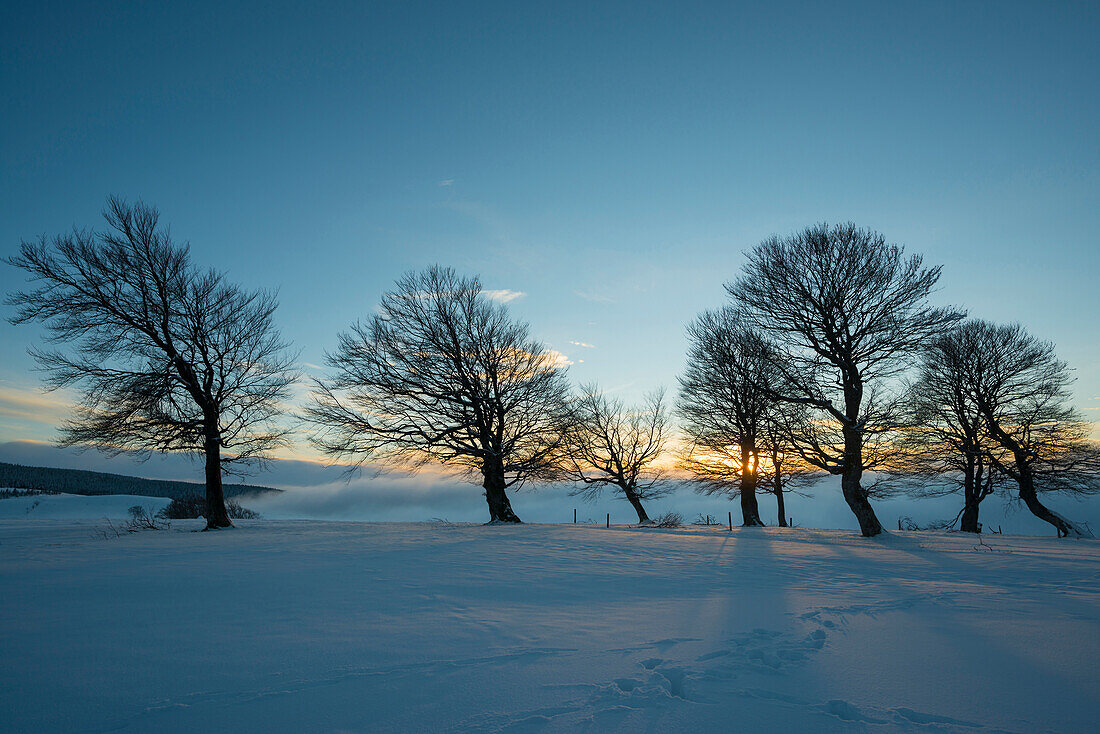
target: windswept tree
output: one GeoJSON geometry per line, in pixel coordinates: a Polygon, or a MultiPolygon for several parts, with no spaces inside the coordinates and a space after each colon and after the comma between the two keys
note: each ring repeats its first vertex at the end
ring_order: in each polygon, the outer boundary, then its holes
{"type": "Polygon", "coordinates": [[[760,480],[762,454],[769,409],[775,404],[768,391],[777,375],[768,347],[760,335],[746,325],[742,313],[728,306],[718,310],[705,312],[688,326],[690,344],[685,373],[679,377],[680,391],[677,407],[687,442],[679,462],[680,468],[688,472],[702,492],[739,495],[743,526],[762,526],[756,493],[760,480]]]}
{"type": "Polygon", "coordinates": [[[575,401],[573,430],[563,453],[563,461],[569,477],[583,486],[576,492],[594,500],[605,488],[612,488],[630,502],[642,524],[652,523],[642,503],[668,493],[668,488],[660,483],[663,474],[652,466],[663,450],[669,431],[669,418],[664,406],[663,391],[658,391],[647,396],[643,405],[628,407],[620,400],[613,399],[600,392],[596,384],[582,387],[582,395],[575,401]]]}
{"type": "Polygon", "coordinates": [[[31,350],[47,375],[49,389],[75,388],[81,397],[73,417],[62,426],[62,446],[93,446],[108,453],[185,452],[205,457],[207,528],[230,527],[222,484],[222,470],[238,470],[264,460],[272,449],[284,443],[287,430],[277,419],[298,375],[273,320],[278,301],[272,292],[243,290],[215,270],[202,270],[192,263],[188,245],[175,243],[153,207],[110,198],[104,216],[109,227],[103,231],[84,230],[21,244],[20,254],[6,261],[29,273],[33,288],[10,295],[8,303],[19,307],[13,323],[42,322],[51,342],[63,346],[53,350],[31,350]]]}
{"type": "Polygon", "coordinates": [[[488,299],[477,278],[460,277],[452,270],[433,266],[423,272],[406,274],[382,298],[376,314],[340,336],[337,349],[325,357],[332,375],[316,382],[317,392],[306,414],[319,430],[312,440],[326,455],[361,465],[370,459],[383,468],[412,468],[432,461],[480,477],[492,522],[521,522],[510,506],[507,490],[531,481],[559,477],[560,455],[570,423],[569,388],[564,371],[556,356],[530,337],[528,325],[512,318],[504,306],[488,299]]]}
{"type": "Polygon", "coordinates": [[[905,256],[902,247],[885,243],[883,235],[848,224],[830,226],[822,223],[786,237],[773,237],[761,243],[749,255],[740,277],[726,287],[749,325],[776,343],[775,365],[781,375],[779,390],[764,384],[771,398],[811,408],[817,416],[802,422],[796,438],[800,455],[817,468],[840,477],[844,498],[858,520],[863,536],[875,536],[883,531],[862,481],[864,471],[874,468],[879,454],[875,445],[898,422],[898,397],[889,392],[888,383],[931,338],[964,317],[956,310],[930,307],[926,301],[939,278],[940,267],[924,268],[920,255],[905,256]]]}
{"type": "Polygon", "coordinates": [[[1090,530],[1050,509],[1040,500],[1040,493],[1058,491],[1081,495],[1100,492],[1100,452],[1088,438],[1088,426],[1070,403],[1069,386],[1073,380],[1067,364],[1057,358],[1052,344],[1035,338],[1019,325],[998,325],[977,319],[966,321],[939,342],[945,360],[960,372],[960,381],[984,425],[983,429],[1004,452],[989,452],[989,457],[996,467],[1016,482],[1020,499],[1036,517],[1054,526],[1059,536],[1092,537],[1090,530]]]}
{"type": "Polygon", "coordinates": [[[980,503],[998,489],[1006,476],[996,468],[1005,460],[1005,451],[991,436],[971,389],[971,376],[976,366],[972,361],[978,357],[965,346],[967,329],[955,328],[933,339],[923,353],[918,373],[907,393],[907,422],[900,432],[893,472],[901,477],[919,480],[919,486],[909,491],[919,496],[938,496],[962,492],[964,505],[955,519],[963,532],[981,533],[979,518],[980,503]]]}

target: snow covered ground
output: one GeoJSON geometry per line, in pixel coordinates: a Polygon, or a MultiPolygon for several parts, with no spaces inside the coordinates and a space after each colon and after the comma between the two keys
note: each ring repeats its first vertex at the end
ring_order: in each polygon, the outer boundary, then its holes
{"type": "Polygon", "coordinates": [[[1100,716],[1100,542],[995,535],[978,541],[957,534],[899,533],[868,541],[849,531],[695,528],[663,530],[564,525],[502,526],[242,520],[236,530],[200,534],[198,521],[174,522],[171,529],[103,539],[96,520],[47,520],[25,517],[0,521],[0,731],[71,732],[138,731],[664,731],[1093,731],[1100,716]]]}
{"type": "Polygon", "coordinates": [[[168,498],[129,495],[94,495],[90,496],[59,493],[34,495],[8,498],[0,500],[0,519],[42,519],[109,518],[113,520],[129,518],[129,508],[136,505],[144,507],[147,513],[153,515],[171,502],[168,498]]]}

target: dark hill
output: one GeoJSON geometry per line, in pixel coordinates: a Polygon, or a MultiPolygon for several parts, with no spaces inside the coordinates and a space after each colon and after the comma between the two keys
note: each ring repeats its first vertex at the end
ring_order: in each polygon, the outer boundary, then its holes
{"type": "MultiPolygon", "coordinates": [[[[27,466],[0,462],[0,488],[31,489],[82,495],[106,495],[119,494],[158,497],[175,498],[197,493],[202,494],[205,489],[203,483],[151,479],[82,470],[27,466]]],[[[271,487],[226,483],[223,489],[227,497],[282,491],[271,487]]]]}

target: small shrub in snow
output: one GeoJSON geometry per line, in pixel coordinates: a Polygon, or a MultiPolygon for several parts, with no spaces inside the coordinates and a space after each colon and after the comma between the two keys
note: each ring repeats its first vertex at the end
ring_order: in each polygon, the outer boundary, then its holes
{"type": "Polygon", "coordinates": [[[951,530],[958,518],[953,519],[949,521],[934,521],[924,525],[916,523],[910,516],[899,517],[898,526],[898,530],[913,531],[946,530],[951,530]]]}
{"type": "Polygon", "coordinates": [[[167,506],[157,513],[162,517],[168,519],[195,519],[203,516],[205,509],[205,499],[199,494],[188,494],[173,498],[167,506]]]}
{"type": "Polygon", "coordinates": [[[235,500],[230,499],[226,501],[227,511],[231,519],[259,519],[262,517],[259,513],[243,507],[235,500]]]}
{"type": "Polygon", "coordinates": [[[134,533],[149,530],[168,530],[171,524],[159,512],[152,516],[142,505],[132,505],[128,510],[130,518],[120,526],[115,526],[109,518],[104,518],[107,524],[105,528],[99,528],[95,531],[95,535],[104,539],[120,538],[123,532],[128,533],[134,533]]]}
{"type": "Polygon", "coordinates": [[[698,526],[709,526],[718,524],[714,516],[707,514],[699,514],[692,524],[698,526]]]}
{"type": "MultiPolygon", "coordinates": [[[[194,519],[203,517],[206,510],[205,498],[198,494],[189,494],[174,498],[158,515],[164,519],[194,519]]],[[[242,507],[237,501],[230,499],[225,501],[228,515],[232,519],[260,519],[260,514],[247,508],[242,507]]]]}
{"type": "Polygon", "coordinates": [[[121,533],[119,529],[111,523],[110,518],[106,519],[107,524],[107,528],[100,528],[96,529],[95,534],[96,536],[100,536],[105,540],[113,538],[117,538],[121,536],[121,533]]]}
{"type": "Polygon", "coordinates": [[[664,528],[671,528],[680,527],[683,525],[684,519],[680,513],[674,512],[668,512],[658,518],[656,523],[657,527],[664,528]]]}
{"type": "Polygon", "coordinates": [[[898,518],[898,530],[917,531],[923,529],[908,516],[903,516],[898,518]]]}
{"type": "Polygon", "coordinates": [[[168,529],[170,524],[167,520],[150,514],[142,505],[133,505],[127,510],[131,518],[123,525],[123,529],[129,532],[136,532],[144,530],[157,530],[168,529]]]}

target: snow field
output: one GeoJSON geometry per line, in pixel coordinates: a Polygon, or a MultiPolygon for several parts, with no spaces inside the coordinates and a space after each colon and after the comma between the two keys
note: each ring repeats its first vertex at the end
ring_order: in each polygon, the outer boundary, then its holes
{"type": "Polygon", "coordinates": [[[175,521],[171,530],[96,539],[96,521],[0,519],[0,731],[511,731],[1090,731],[1100,717],[1100,681],[1095,664],[1100,648],[1100,542],[1028,537],[901,533],[868,540],[848,531],[694,528],[667,530],[558,525],[503,526],[243,520],[235,530],[202,533],[201,522],[175,521]]]}

